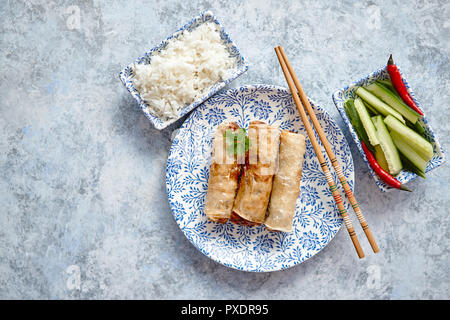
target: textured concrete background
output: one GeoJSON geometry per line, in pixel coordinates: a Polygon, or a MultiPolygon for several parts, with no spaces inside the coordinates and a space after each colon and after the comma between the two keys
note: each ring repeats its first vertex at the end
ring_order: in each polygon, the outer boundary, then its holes
{"type": "Polygon", "coordinates": [[[354,156],[357,196],[382,251],[374,255],[357,222],[353,219],[367,258],[358,260],[346,231],[342,229],[322,252],[299,266],[280,272],[260,274],[240,272],[222,266],[204,256],[192,246],[179,230],[171,214],[165,191],[165,164],[171,143],[171,134],[181,121],[160,132],[154,129],[118,79],[118,73],[125,66],[202,11],[208,9],[214,12],[249,62],[249,70],[233,86],[257,83],[285,85],[273,48],[280,43],[284,46],[308,94],[325,108],[344,127],[331,99],[332,92],[384,65],[391,51],[408,78],[443,146],[449,147],[450,31],[450,4],[446,1],[372,1],[238,1],[4,1],[0,6],[0,208],[0,298],[53,299],[137,298],[160,299],[172,298],[225,299],[448,299],[450,281],[448,191],[450,174],[448,162],[430,174],[427,180],[418,180],[409,184],[415,193],[394,192],[387,194],[380,193],[346,132],[354,156]]]}

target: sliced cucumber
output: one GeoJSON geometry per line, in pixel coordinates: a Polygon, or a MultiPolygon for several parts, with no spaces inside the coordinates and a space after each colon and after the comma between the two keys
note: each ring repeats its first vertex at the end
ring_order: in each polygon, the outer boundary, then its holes
{"type": "Polygon", "coordinates": [[[388,89],[400,99],[403,100],[396,90],[391,81],[389,80],[377,80],[376,83],[378,83],[382,85],[388,89]]]}
{"type": "Polygon", "coordinates": [[[406,170],[412,172],[425,179],[426,179],[426,176],[424,172],[418,168],[407,158],[400,152],[400,156],[402,163],[404,166],[404,170],[406,170]]]}
{"type": "Polygon", "coordinates": [[[392,175],[397,175],[403,168],[401,160],[397,149],[390,135],[388,130],[384,124],[382,116],[379,115],[372,118],[374,124],[377,131],[376,132],[380,145],[388,165],[389,173],[392,175]]]}
{"type": "Polygon", "coordinates": [[[354,100],[354,104],[355,108],[367,135],[369,139],[371,145],[374,146],[378,145],[379,143],[376,132],[376,130],[368,112],[363,103],[361,99],[359,97],[354,100]]]}
{"type": "Polygon", "coordinates": [[[377,82],[388,87],[393,87],[393,86],[392,82],[388,79],[383,79],[385,80],[376,80],[376,82],[377,82]]]}
{"type": "Polygon", "coordinates": [[[414,125],[414,130],[420,134],[420,135],[424,136],[425,132],[425,129],[419,121],[417,121],[414,125]]]}
{"type": "Polygon", "coordinates": [[[345,103],[344,107],[347,114],[353,127],[355,130],[359,139],[362,140],[367,147],[371,152],[375,152],[369,141],[369,139],[361,121],[355,108],[353,99],[348,99],[345,103]]]}
{"type": "Polygon", "coordinates": [[[375,115],[379,115],[380,113],[374,108],[369,104],[363,100],[362,100],[366,108],[368,109],[369,113],[370,113],[375,116],[375,115]]]}
{"type": "Polygon", "coordinates": [[[375,146],[375,150],[374,154],[377,161],[382,168],[387,172],[389,172],[389,167],[387,161],[380,145],[375,146]]]}
{"type": "Polygon", "coordinates": [[[423,137],[428,140],[425,135],[425,129],[420,123],[420,121],[418,121],[414,124],[412,123],[408,120],[407,119],[405,124],[410,128],[419,134],[423,137]]]}
{"type": "Polygon", "coordinates": [[[419,154],[412,149],[400,134],[395,131],[393,131],[390,133],[394,143],[400,152],[414,164],[420,171],[425,172],[427,165],[427,161],[422,158],[419,154]]]}
{"type": "Polygon", "coordinates": [[[361,87],[358,87],[357,91],[356,89],[356,94],[364,100],[374,108],[380,113],[385,116],[391,115],[393,116],[403,123],[405,123],[405,121],[400,113],[382,101],[377,97],[367,90],[361,87]]]}
{"type": "Polygon", "coordinates": [[[394,117],[392,116],[388,116],[384,119],[384,123],[393,131],[397,132],[415,152],[419,154],[425,161],[429,161],[433,156],[433,148],[430,142],[429,142],[419,134],[410,128],[403,124],[394,117]]]}
{"type": "Polygon", "coordinates": [[[366,89],[398,112],[405,118],[415,125],[420,116],[418,113],[413,110],[394,94],[388,89],[382,85],[377,83],[373,83],[364,88],[366,89]]]}

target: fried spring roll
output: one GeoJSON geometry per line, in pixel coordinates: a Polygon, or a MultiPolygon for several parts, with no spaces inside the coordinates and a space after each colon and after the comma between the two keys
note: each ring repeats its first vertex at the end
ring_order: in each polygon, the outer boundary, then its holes
{"type": "Polygon", "coordinates": [[[304,155],[306,149],[305,136],[284,130],[280,134],[279,158],[278,163],[278,169],[274,177],[268,212],[268,216],[265,222],[266,228],[270,230],[288,232],[292,231],[293,222],[296,206],[296,202],[300,192],[300,185],[304,155]]]}
{"type": "Polygon", "coordinates": [[[234,204],[231,219],[233,223],[251,226],[262,224],[265,218],[272,188],[272,180],[277,166],[276,162],[277,158],[279,142],[279,129],[260,121],[254,121],[250,123],[248,130],[248,137],[250,142],[248,154],[246,156],[244,168],[239,184],[239,189],[234,204]]]}
{"type": "Polygon", "coordinates": [[[226,223],[230,217],[238,185],[238,181],[242,165],[237,163],[237,158],[234,154],[227,151],[226,140],[227,131],[234,133],[241,129],[235,122],[223,123],[219,125],[215,133],[213,147],[212,163],[210,167],[210,171],[208,183],[208,188],[205,203],[204,212],[211,221],[222,223],[226,223]]]}

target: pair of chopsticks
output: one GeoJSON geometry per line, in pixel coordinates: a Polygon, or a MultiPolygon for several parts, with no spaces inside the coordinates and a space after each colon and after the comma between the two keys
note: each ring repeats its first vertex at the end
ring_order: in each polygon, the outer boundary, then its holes
{"type": "Polygon", "coordinates": [[[357,252],[359,258],[364,258],[364,253],[355,232],[334,180],[331,174],[326,161],[319,145],[317,141],[313,130],[305,112],[305,108],[309,115],[329,158],[342,185],[346,194],[372,248],[375,253],[379,251],[378,247],[353,193],[332,150],[323,130],[320,125],[307,97],[303,90],[301,85],[282,47],[278,45],[275,49],[279,61],[295,103],[299,112],[312,145],[317,156],[321,167],[325,175],[327,182],[337,205],[340,214],[342,218],[357,252]]]}

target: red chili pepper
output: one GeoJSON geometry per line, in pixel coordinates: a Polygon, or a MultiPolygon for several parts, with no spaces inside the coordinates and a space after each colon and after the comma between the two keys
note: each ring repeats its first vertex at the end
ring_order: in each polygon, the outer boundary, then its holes
{"type": "Polygon", "coordinates": [[[388,61],[387,68],[392,83],[394,87],[399,94],[409,107],[418,113],[423,116],[424,114],[416,104],[409,94],[403,82],[400,72],[394,62],[391,54],[388,61]]]}
{"type": "Polygon", "coordinates": [[[403,185],[396,179],[382,168],[376,160],[372,153],[370,151],[364,143],[365,142],[361,141],[361,144],[368,160],[368,161],[372,168],[379,177],[382,180],[387,184],[395,188],[411,192],[411,190],[410,190],[403,185]]]}

